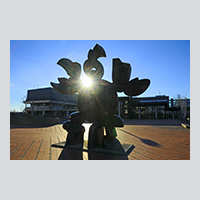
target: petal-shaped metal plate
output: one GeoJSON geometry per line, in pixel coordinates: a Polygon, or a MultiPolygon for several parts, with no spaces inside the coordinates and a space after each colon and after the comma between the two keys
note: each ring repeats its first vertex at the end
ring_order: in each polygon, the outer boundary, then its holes
{"type": "Polygon", "coordinates": [[[148,79],[144,79],[138,80],[140,79],[137,78],[133,79],[125,86],[124,93],[129,96],[136,96],[141,94],[148,88],[150,84],[150,80],[148,79]]]}
{"type": "Polygon", "coordinates": [[[59,65],[63,67],[69,76],[75,78],[79,78],[81,74],[81,66],[80,64],[76,62],[72,62],[72,61],[66,58],[64,58],[60,59],[57,63],[59,65]]]}
{"type": "Polygon", "coordinates": [[[122,61],[118,58],[114,58],[116,59],[113,59],[113,64],[112,79],[114,84],[117,85],[126,85],[128,82],[130,78],[131,71],[131,67],[129,63],[125,63],[121,62],[122,61]]]}
{"type": "Polygon", "coordinates": [[[106,55],[105,51],[100,45],[96,44],[94,48],[93,49],[93,50],[90,49],[88,53],[88,59],[96,60],[100,57],[106,57],[106,55]]]}
{"type": "Polygon", "coordinates": [[[53,88],[59,92],[63,94],[70,94],[68,95],[75,94],[77,91],[78,93],[78,88],[79,86],[78,81],[74,80],[76,79],[72,80],[66,79],[66,80],[62,78],[59,79],[60,84],[54,83],[52,82],[50,83],[53,88]]]}

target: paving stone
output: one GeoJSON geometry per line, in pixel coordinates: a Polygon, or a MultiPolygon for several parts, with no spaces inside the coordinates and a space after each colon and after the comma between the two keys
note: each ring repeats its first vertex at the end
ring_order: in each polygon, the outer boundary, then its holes
{"type": "MultiPolygon", "coordinates": [[[[132,126],[129,119],[127,124],[125,120],[125,126],[122,128],[116,128],[118,140],[122,143],[134,144],[135,148],[128,156],[127,159],[132,160],[190,160],[190,129],[185,129],[179,124],[177,120],[174,122],[171,120],[168,126],[167,124],[167,120],[161,121],[158,120],[154,126],[155,120],[149,121],[141,120],[138,124],[132,119],[132,126]]],[[[62,150],[55,148],[51,148],[51,144],[61,142],[66,140],[67,132],[62,128],[62,124],[48,127],[32,128],[10,128],[10,159],[13,160],[35,160],[33,159],[41,160],[57,160],[61,154],[62,150]]],[[[86,160],[89,158],[93,159],[93,158],[101,160],[105,159],[112,159],[116,160],[121,158],[114,156],[107,157],[103,154],[93,155],[88,156],[87,152],[84,152],[81,159],[86,160]]],[[[91,124],[87,123],[83,123],[86,130],[84,136],[84,140],[88,140],[88,131],[91,124]]],[[[80,156],[70,152],[71,159],[78,159],[80,156]]]]}

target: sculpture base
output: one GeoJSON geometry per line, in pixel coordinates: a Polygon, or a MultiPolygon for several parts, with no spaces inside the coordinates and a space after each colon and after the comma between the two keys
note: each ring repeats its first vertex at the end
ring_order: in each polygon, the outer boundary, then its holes
{"type": "Polygon", "coordinates": [[[123,155],[128,156],[132,151],[135,147],[134,145],[128,144],[121,144],[121,147],[123,148],[117,149],[107,149],[100,147],[92,148],[88,149],[88,142],[89,141],[85,140],[83,145],[78,144],[76,145],[65,145],[66,143],[65,141],[63,142],[58,143],[54,144],[51,145],[51,147],[59,148],[63,148],[64,150],[64,148],[75,149],[82,150],[86,152],[91,151],[101,153],[113,154],[118,155],[123,155]],[[81,146],[83,147],[80,147],[81,146]]]}

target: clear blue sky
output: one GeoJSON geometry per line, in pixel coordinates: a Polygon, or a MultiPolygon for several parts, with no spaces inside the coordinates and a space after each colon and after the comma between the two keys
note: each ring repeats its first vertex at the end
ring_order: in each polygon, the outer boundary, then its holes
{"type": "MultiPolygon", "coordinates": [[[[49,82],[58,82],[57,77],[68,77],[63,68],[56,64],[60,58],[67,58],[82,65],[86,59],[89,49],[91,49],[97,44],[101,45],[105,50],[107,58],[99,58],[99,61],[104,65],[104,74],[103,78],[111,82],[112,80],[112,58],[120,58],[124,62],[130,63],[132,68],[131,76],[130,80],[136,77],[141,78],[149,78],[151,83],[147,91],[137,97],[146,97],[158,95],[166,95],[172,98],[176,97],[179,93],[183,97],[190,98],[190,40],[65,40],[22,40],[18,41],[10,40],[10,109],[18,111],[22,110],[24,106],[22,102],[22,98],[27,95],[27,90],[45,87],[51,87],[49,82]]],[[[124,93],[118,93],[118,96],[124,96],[124,93]]]]}

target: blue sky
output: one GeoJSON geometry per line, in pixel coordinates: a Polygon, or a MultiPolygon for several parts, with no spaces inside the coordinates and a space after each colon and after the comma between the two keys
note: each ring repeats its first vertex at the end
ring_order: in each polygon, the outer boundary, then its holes
{"type": "MultiPolygon", "coordinates": [[[[64,40],[22,40],[18,41],[10,40],[10,109],[18,111],[22,110],[25,106],[21,102],[23,97],[27,95],[27,90],[45,87],[51,87],[49,82],[58,82],[57,77],[68,77],[63,68],[56,64],[60,58],[67,58],[82,65],[86,59],[89,49],[91,49],[97,44],[101,45],[105,50],[106,54],[106,58],[99,58],[99,61],[104,65],[104,77],[102,78],[112,82],[112,58],[120,58],[123,62],[130,63],[132,68],[130,80],[136,77],[141,78],[149,78],[151,83],[147,91],[137,97],[145,97],[159,95],[166,95],[172,98],[176,97],[179,93],[183,97],[185,96],[190,98],[190,40],[64,40]]],[[[124,93],[118,93],[118,96],[124,96],[124,93]]]]}

